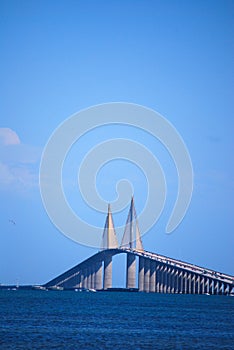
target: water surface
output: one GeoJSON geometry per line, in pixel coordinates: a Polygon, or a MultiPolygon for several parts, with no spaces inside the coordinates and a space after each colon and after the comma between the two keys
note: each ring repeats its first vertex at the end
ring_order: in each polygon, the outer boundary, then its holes
{"type": "Polygon", "coordinates": [[[219,349],[232,350],[234,342],[233,330],[234,322],[234,298],[229,296],[183,295],[150,294],[142,293],[100,292],[94,293],[66,291],[8,291],[0,290],[0,310],[1,314],[0,329],[0,349],[67,349],[135,349],[169,349],[173,350],[178,349],[219,349]]]}

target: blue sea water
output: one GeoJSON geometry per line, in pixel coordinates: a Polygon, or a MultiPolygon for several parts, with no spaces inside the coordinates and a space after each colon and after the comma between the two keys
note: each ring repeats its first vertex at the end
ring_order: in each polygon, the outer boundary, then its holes
{"type": "Polygon", "coordinates": [[[66,291],[8,291],[0,290],[0,349],[69,349],[122,349],[164,349],[189,349],[223,349],[230,350],[234,349],[234,337],[233,333],[234,319],[234,298],[225,296],[151,294],[141,293],[101,292],[94,293],[66,291]]]}

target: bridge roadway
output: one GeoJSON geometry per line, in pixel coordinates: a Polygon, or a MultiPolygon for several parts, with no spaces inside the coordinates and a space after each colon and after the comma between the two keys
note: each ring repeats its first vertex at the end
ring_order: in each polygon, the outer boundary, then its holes
{"type": "Polygon", "coordinates": [[[138,288],[139,291],[146,292],[171,293],[196,294],[228,294],[232,293],[234,286],[234,277],[230,275],[209,269],[154,253],[130,248],[118,248],[114,249],[107,249],[99,252],[45,284],[44,287],[49,288],[80,288],[100,290],[107,290],[112,288],[112,257],[119,254],[127,254],[126,275],[126,288],[131,289],[138,288]],[[136,278],[136,259],[138,259],[138,284],[136,278]]]}

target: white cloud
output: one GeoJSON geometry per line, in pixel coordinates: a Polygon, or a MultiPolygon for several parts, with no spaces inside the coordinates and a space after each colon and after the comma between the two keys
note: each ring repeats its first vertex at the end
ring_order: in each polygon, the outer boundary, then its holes
{"type": "Polygon", "coordinates": [[[7,146],[10,145],[16,145],[20,144],[20,140],[19,137],[16,132],[9,128],[0,128],[0,144],[3,145],[7,146]]]}
{"type": "Polygon", "coordinates": [[[38,176],[35,171],[35,170],[30,168],[27,166],[19,164],[15,166],[8,165],[3,163],[0,163],[0,187],[2,187],[6,188],[10,186],[10,188],[16,190],[14,189],[31,188],[37,186],[38,180],[38,176]]]}
{"type": "Polygon", "coordinates": [[[39,149],[33,146],[22,144],[18,135],[14,131],[9,128],[0,128],[0,188],[10,190],[10,189],[14,190],[30,188],[38,186],[38,167],[41,153],[39,149]]]}

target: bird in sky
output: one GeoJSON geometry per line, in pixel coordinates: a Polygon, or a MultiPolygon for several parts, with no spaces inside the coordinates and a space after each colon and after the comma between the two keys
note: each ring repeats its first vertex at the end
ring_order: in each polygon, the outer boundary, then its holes
{"type": "Polygon", "coordinates": [[[9,218],[9,222],[13,224],[14,225],[16,225],[16,222],[14,220],[10,219],[9,218]]]}

